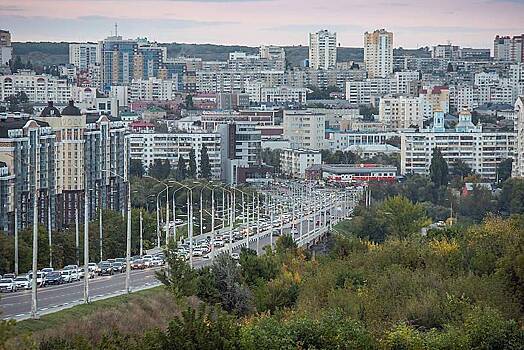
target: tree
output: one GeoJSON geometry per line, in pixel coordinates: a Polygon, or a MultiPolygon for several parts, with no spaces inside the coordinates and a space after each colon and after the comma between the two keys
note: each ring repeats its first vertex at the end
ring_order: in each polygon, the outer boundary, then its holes
{"type": "Polygon", "coordinates": [[[206,179],[210,179],[211,177],[211,169],[209,157],[208,153],[207,148],[204,144],[202,147],[201,154],[200,174],[200,178],[206,179]]]}
{"type": "Polygon", "coordinates": [[[185,103],[186,109],[190,110],[193,109],[194,109],[194,104],[191,93],[190,95],[189,93],[187,96],[186,94],[185,103]]]}
{"type": "Polygon", "coordinates": [[[473,172],[470,166],[461,159],[457,159],[453,164],[451,171],[451,174],[456,176],[460,176],[462,178],[469,176],[473,173],[473,172]]]}
{"type": "Polygon", "coordinates": [[[176,243],[171,241],[168,246],[165,252],[168,269],[163,269],[157,272],[156,271],[156,276],[160,282],[164,284],[173,294],[177,298],[187,297],[193,294],[196,290],[196,273],[186,261],[185,259],[177,254],[177,250],[176,243]]]}
{"type": "Polygon", "coordinates": [[[178,161],[177,164],[176,172],[175,176],[178,181],[185,180],[187,177],[187,169],[186,160],[181,156],[183,155],[179,155],[178,161]]]}
{"type": "Polygon", "coordinates": [[[510,178],[512,173],[512,162],[513,162],[512,158],[508,158],[498,164],[497,169],[497,178],[499,183],[503,182],[510,178]]]}
{"type": "Polygon", "coordinates": [[[196,162],[195,153],[194,149],[191,149],[189,155],[189,169],[188,176],[193,179],[196,178],[197,174],[197,169],[196,162]]]}
{"type": "Polygon", "coordinates": [[[414,204],[405,197],[401,196],[395,196],[384,201],[377,210],[377,214],[385,224],[389,234],[401,239],[405,239],[411,235],[419,233],[420,229],[429,223],[423,206],[419,204],[414,204]]]}
{"type": "Polygon", "coordinates": [[[131,159],[129,168],[129,172],[131,176],[133,176],[142,177],[145,173],[145,171],[141,160],[137,159],[131,159]]]}
{"type": "Polygon", "coordinates": [[[171,166],[168,160],[155,159],[154,163],[149,169],[149,175],[155,178],[160,180],[165,179],[168,177],[171,171],[171,166]]]}
{"type": "Polygon", "coordinates": [[[449,181],[449,173],[448,166],[439,149],[436,146],[433,151],[431,163],[430,168],[430,176],[432,181],[434,185],[438,187],[447,185],[449,181]]]}

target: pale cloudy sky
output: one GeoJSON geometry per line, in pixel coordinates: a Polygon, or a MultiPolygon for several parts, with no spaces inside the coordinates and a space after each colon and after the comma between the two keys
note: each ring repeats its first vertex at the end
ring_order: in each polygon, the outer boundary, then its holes
{"type": "Polygon", "coordinates": [[[143,36],[155,41],[167,42],[237,44],[256,46],[260,44],[293,45],[307,45],[307,32],[325,28],[338,33],[338,40],[342,46],[362,46],[362,32],[383,27],[394,32],[395,45],[409,48],[451,42],[458,45],[490,48],[495,34],[524,34],[524,0],[312,0],[0,0],[0,29],[10,29],[14,41],[99,41],[114,32],[114,23],[118,22],[118,33],[127,38],[143,36]]]}

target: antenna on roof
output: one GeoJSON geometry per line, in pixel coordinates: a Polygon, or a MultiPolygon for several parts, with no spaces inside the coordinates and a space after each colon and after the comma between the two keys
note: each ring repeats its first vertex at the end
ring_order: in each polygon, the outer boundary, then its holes
{"type": "Polygon", "coordinates": [[[115,36],[118,36],[118,25],[115,21],[115,36]]]}

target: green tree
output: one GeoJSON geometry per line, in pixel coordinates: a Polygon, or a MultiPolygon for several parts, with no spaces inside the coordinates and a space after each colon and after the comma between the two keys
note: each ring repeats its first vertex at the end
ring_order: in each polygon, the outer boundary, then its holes
{"type": "Polygon", "coordinates": [[[189,158],[188,177],[194,179],[195,179],[197,175],[197,170],[195,153],[194,149],[191,149],[189,154],[189,158]]]}
{"type": "Polygon", "coordinates": [[[181,156],[183,155],[179,155],[178,161],[177,164],[176,172],[175,176],[178,181],[181,181],[186,179],[187,177],[187,169],[186,160],[181,156]]]}
{"type": "Polygon", "coordinates": [[[196,273],[186,261],[185,259],[177,254],[177,250],[176,243],[170,241],[170,243],[165,251],[166,261],[169,268],[160,270],[161,271],[156,272],[156,276],[160,282],[164,284],[173,294],[177,298],[187,297],[194,294],[196,290],[197,277],[196,273]]]}
{"type": "Polygon", "coordinates": [[[186,109],[188,109],[189,110],[194,109],[194,105],[193,101],[192,96],[193,95],[189,94],[187,96],[186,94],[185,103],[186,109]]]}
{"type": "Polygon", "coordinates": [[[449,181],[449,173],[448,166],[439,149],[436,146],[433,151],[431,163],[430,168],[430,176],[432,181],[434,185],[438,187],[447,185],[449,181]]]}
{"type": "Polygon", "coordinates": [[[200,174],[200,178],[206,179],[210,179],[211,177],[211,168],[210,161],[208,153],[207,148],[204,144],[202,147],[201,154],[200,174]]]}
{"type": "Polygon", "coordinates": [[[451,174],[463,178],[472,175],[473,172],[470,166],[461,159],[457,159],[452,165],[451,174]]]}
{"type": "Polygon", "coordinates": [[[131,176],[133,176],[142,177],[145,173],[145,171],[141,160],[137,159],[131,159],[130,161],[129,172],[131,176]]]}
{"type": "Polygon", "coordinates": [[[149,167],[149,172],[148,170],[149,175],[155,178],[160,180],[165,179],[170,175],[171,170],[171,166],[168,160],[155,159],[154,164],[149,167]]]}
{"type": "Polygon", "coordinates": [[[512,158],[508,158],[498,164],[497,169],[497,178],[499,183],[502,183],[511,177],[512,171],[512,166],[513,160],[512,158]]]}
{"type": "Polygon", "coordinates": [[[419,233],[420,229],[429,223],[423,206],[419,204],[414,204],[406,198],[402,196],[396,196],[388,199],[383,202],[378,209],[377,214],[381,220],[385,223],[388,233],[398,238],[403,239],[407,238],[411,235],[419,233]]]}

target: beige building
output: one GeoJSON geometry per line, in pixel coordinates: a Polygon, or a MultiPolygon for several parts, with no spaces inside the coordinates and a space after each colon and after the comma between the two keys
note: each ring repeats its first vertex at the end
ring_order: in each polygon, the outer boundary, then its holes
{"type": "Polygon", "coordinates": [[[409,97],[402,96],[398,97],[386,97],[380,99],[379,110],[379,122],[385,125],[390,129],[397,129],[408,128],[412,126],[422,128],[424,119],[423,116],[422,101],[420,97],[409,97]]]}
{"type": "Polygon", "coordinates": [[[320,151],[309,150],[299,149],[284,149],[280,154],[280,166],[282,173],[293,177],[297,177],[304,178],[305,176],[306,169],[313,165],[318,165],[322,163],[322,156],[320,151]]]}
{"type": "Polygon", "coordinates": [[[374,78],[379,77],[384,78],[393,73],[393,32],[387,32],[384,28],[370,33],[366,32],[364,35],[364,62],[369,78],[374,78]]]}
{"type": "Polygon", "coordinates": [[[283,117],[283,134],[284,138],[290,141],[293,148],[297,148],[315,150],[322,150],[325,146],[325,124],[326,116],[323,114],[310,112],[302,110],[285,110],[283,117]]]}

